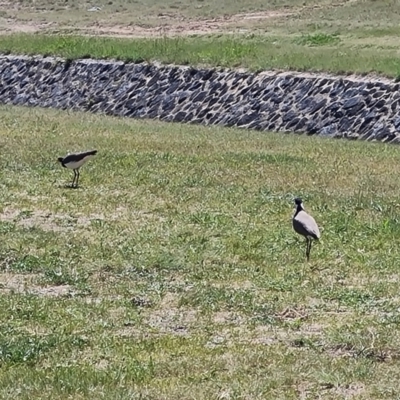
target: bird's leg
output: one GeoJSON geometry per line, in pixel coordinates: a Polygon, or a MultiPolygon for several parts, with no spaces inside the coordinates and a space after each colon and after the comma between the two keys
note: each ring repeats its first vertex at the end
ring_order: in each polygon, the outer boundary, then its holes
{"type": "Polygon", "coordinates": [[[308,262],[310,257],[311,243],[311,238],[310,240],[307,236],[306,241],[306,254],[307,260],[308,262]]]}
{"type": "Polygon", "coordinates": [[[306,236],[306,257],[308,260],[308,239],[306,236]]]}
{"type": "Polygon", "coordinates": [[[80,175],[79,169],[75,170],[77,171],[77,174],[76,187],[78,187],[78,182],[80,175]]]}
{"type": "Polygon", "coordinates": [[[77,171],[73,170],[74,174],[74,177],[72,182],[71,187],[74,187],[75,180],[76,178],[76,172],[77,171]]]}
{"type": "Polygon", "coordinates": [[[312,244],[312,239],[309,239],[309,244],[308,257],[308,261],[310,257],[310,255],[312,244]]]}

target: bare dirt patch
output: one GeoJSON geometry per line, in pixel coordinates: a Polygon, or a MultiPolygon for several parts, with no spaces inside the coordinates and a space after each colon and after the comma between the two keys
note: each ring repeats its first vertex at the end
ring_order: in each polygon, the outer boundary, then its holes
{"type": "Polygon", "coordinates": [[[275,316],[278,320],[282,321],[303,320],[307,319],[309,315],[308,311],[304,308],[290,308],[290,307],[285,309],[281,312],[277,313],[275,316]]]}
{"type": "Polygon", "coordinates": [[[36,286],[32,288],[29,289],[29,293],[38,295],[39,296],[57,297],[62,296],[68,296],[71,292],[74,289],[69,285],[59,285],[57,286],[50,286],[42,287],[36,286]]]}
{"type": "Polygon", "coordinates": [[[238,325],[246,322],[246,318],[245,317],[233,312],[227,311],[218,311],[220,312],[215,312],[212,319],[215,324],[231,324],[238,325]]]}
{"type": "MultiPolygon", "coordinates": [[[[262,11],[264,12],[245,13],[208,19],[199,19],[185,18],[178,14],[166,13],[160,13],[155,17],[155,21],[150,24],[132,23],[114,23],[108,19],[98,19],[94,22],[85,24],[81,26],[76,25],[70,26],[64,24],[61,26],[55,21],[44,22],[28,21],[19,21],[12,18],[0,19],[0,33],[16,33],[20,32],[27,33],[48,33],[52,31],[69,31],[80,34],[101,36],[145,38],[150,37],[175,36],[201,35],[221,33],[229,33],[240,32],[251,30],[253,24],[256,22],[286,17],[294,13],[283,11],[262,11]]],[[[0,4],[0,11],[6,6],[0,4]]]]}
{"type": "Polygon", "coordinates": [[[190,325],[195,325],[197,321],[197,310],[185,310],[174,308],[171,309],[155,310],[148,313],[144,316],[144,320],[140,327],[128,325],[116,332],[117,336],[130,337],[139,337],[143,335],[150,336],[168,335],[185,336],[190,336],[190,325]],[[148,329],[142,329],[147,325],[148,329]]]}
{"type": "Polygon", "coordinates": [[[53,231],[53,232],[66,230],[67,229],[56,223],[56,220],[66,217],[64,216],[53,215],[51,212],[46,211],[38,210],[30,212],[25,212],[18,210],[6,208],[0,216],[0,221],[9,222],[14,222],[18,226],[26,228],[38,227],[45,231],[53,231]]]}
{"type": "Polygon", "coordinates": [[[330,392],[340,396],[341,397],[346,399],[350,399],[360,395],[365,391],[365,387],[364,384],[360,383],[351,383],[353,384],[346,385],[334,386],[330,388],[328,387],[323,391],[328,392],[330,392]]]}
{"type": "Polygon", "coordinates": [[[32,285],[32,282],[37,279],[37,274],[20,274],[4,273],[0,273],[0,292],[6,293],[14,291],[15,292],[22,292],[26,291],[26,288],[32,285]]]}
{"type": "Polygon", "coordinates": [[[327,346],[324,348],[327,354],[335,358],[365,358],[377,362],[385,362],[393,360],[400,360],[400,353],[398,349],[382,347],[378,348],[373,346],[369,347],[357,347],[351,344],[347,343],[341,343],[336,345],[331,346],[327,346]]]}
{"type": "Polygon", "coordinates": [[[243,341],[253,344],[271,345],[278,343],[284,343],[298,347],[302,347],[298,345],[298,340],[305,338],[313,339],[314,338],[319,339],[322,334],[323,326],[316,324],[309,324],[311,325],[304,324],[301,328],[296,331],[282,328],[273,328],[266,326],[258,326],[252,331],[243,336],[243,341]]]}
{"type": "Polygon", "coordinates": [[[344,399],[352,399],[361,395],[365,392],[365,385],[357,382],[349,384],[341,385],[336,385],[329,383],[325,383],[321,385],[317,386],[308,382],[302,382],[297,385],[296,390],[299,396],[299,400],[304,400],[312,398],[318,393],[319,394],[318,398],[329,396],[335,396],[335,398],[338,396],[344,399]]]}
{"type": "MultiPolygon", "coordinates": [[[[45,231],[58,232],[63,232],[72,230],[78,227],[87,227],[91,225],[92,221],[103,221],[107,218],[102,214],[79,215],[73,216],[65,214],[56,213],[46,210],[35,210],[31,211],[22,210],[18,210],[10,208],[5,208],[1,214],[0,212],[0,221],[14,223],[18,226],[29,229],[35,227],[45,231]]],[[[110,220],[114,220],[119,218],[120,214],[119,212],[109,217],[110,220]]]]}
{"type": "Polygon", "coordinates": [[[255,21],[260,21],[268,19],[278,18],[290,15],[288,12],[267,11],[263,12],[239,14],[231,16],[200,20],[193,20],[181,18],[168,14],[163,14],[159,15],[160,20],[169,21],[160,24],[159,26],[150,28],[137,25],[133,26],[95,26],[88,29],[83,33],[108,36],[123,37],[129,36],[134,37],[180,36],[199,35],[222,33],[233,33],[241,29],[246,29],[247,25],[255,21]]]}
{"type": "Polygon", "coordinates": [[[40,296],[44,296],[55,297],[68,295],[71,291],[72,287],[68,285],[48,286],[43,287],[35,284],[37,280],[39,275],[35,274],[23,274],[1,273],[0,276],[0,293],[8,294],[9,293],[32,294],[40,296]]]}
{"type": "Polygon", "coordinates": [[[189,335],[189,329],[191,324],[195,324],[197,320],[197,311],[178,308],[178,296],[173,293],[167,293],[162,300],[158,309],[150,311],[147,318],[147,325],[163,334],[170,333],[177,335],[189,335]]]}
{"type": "Polygon", "coordinates": [[[197,312],[194,310],[183,310],[174,308],[176,309],[163,310],[155,311],[151,313],[148,319],[148,324],[151,328],[156,329],[159,333],[166,334],[172,334],[180,336],[185,336],[189,335],[189,325],[194,324],[197,320],[196,316],[197,312]]]}
{"type": "MultiPolygon", "coordinates": [[[[164,335],[171,334],[169,335],[190,336],[190,327],[195,326],[198,321],[198,314],[197,310],[178,308],[178,297],[172,293],[166,293],[166,294],[160,303],[157,309],[142,308],[143,323],[141,327],[146,326],[150,328],[150,332],[146,329],[148,333],[153,336],[164,335]]],[[[117,334],[125,337],[130,336],[136,337],[142,335],[143,331],[137,327],[129,325],[118,331],[117,334]]]]}
{"type": "Polygon", "coordinates": [[[52,22],[47,23],[27,22],[22,22],[17,23],[12,19],[7,19],[7,20],[0,22],[0,33],[33,33],[42,32],[44,33],[49,31],[55,24],[51,23],[52,22]]]}

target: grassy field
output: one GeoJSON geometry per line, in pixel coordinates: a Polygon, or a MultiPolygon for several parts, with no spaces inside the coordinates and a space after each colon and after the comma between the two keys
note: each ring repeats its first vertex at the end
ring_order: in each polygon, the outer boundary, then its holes
{"type": "Polygon", "coordinates": [[[71,58],[84,57],[107,58],[118,58],[124,60],[156,60],[171,63],[232,67],[245,67],[252,70],[276,68],[280,69],[325,71],[339,73],[377,73],[400,78],[399,35],[400,2],[396,0],[381,1],[369,0],[333,1],[301,1],[297,0],[275,1],[248,0],[239,2],[231,0],[222,1],[160,0],[144,1],[100,0],[96,2],[60,1],[39,0],[35,1],[20,0],[12,3],[0,3],[0,33],[7,34],[1,36],[0,52],[32,54],[51,54],[71,58]],[[92,12],[94,6],[99,8],[92,12]]]}
{"type": "Polygon", "coordinates": [[[95,115],[1,106],[0,130],[0,325],[0,398],[105,399],[317,399],[396,399],[400,389],[399,271],[400,253],[399,194],[400,155],[396,146],[257,132],[104,117],[95,115]],[[322,242],[314,246],[309,263],[305,261],[304,243],[291,229],[293,197],[302,195],[307,210],[313,214],[322,229],[322,242]],[[72,190],[64,186],[72,180],[72,172],[57,165],[56,158],[67,151],[98,148],[98,156],[82,168],[80,189],[72,190]]]}
{"type": "MultiPolygon", "coordinates": [[[[113,118],[87,114],[0,106],[0,398],[9,399],[276,399],[397,399],[400,388],[399,278],[400,245],[399,191],[400,155],[396,146],[373,143],[328,140],[321,138],[113,118]],[[293,198],[300,195],[322,229],[322,241],[313,247],[310,263],[305,261],[305,242],[292,231],[293,198]],[[69,151],[98,148],[98,156],[82,168],[80,189],[68,189],[73,173],[62,168],[55,160],[69,151]]],[[[378,73],[400,78],[399,37],[400,2],[394,0],[308,1],[115,0],[79,1],[24,0],[0,3],[0,53],[59,55],[70,59],[89,57],[259,69],[319,70],[339,73],[378,73]]]]}

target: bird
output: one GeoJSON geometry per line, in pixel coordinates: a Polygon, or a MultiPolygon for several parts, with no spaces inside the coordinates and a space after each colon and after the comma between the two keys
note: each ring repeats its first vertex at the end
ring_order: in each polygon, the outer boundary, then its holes
{"type": "Polygon", "coordinates": [[[71,187],[77,187],[80,175],[79,168],[85,163],[92,157],[97,154],[97,150],[92,150],[78,153],[71,153],[64,157],[58,157],[57,161],[60,162],[63,167],[71,169],[74,171],[74,177],[72,182],[71,187]]]}
{"type": "Polygon", "coordinates": [[[292,221],[294,231],[300,235],[304,236],[306,240],[306,252],[307,262],[310,258],[310,253],[312,244],[312,240],[320,240],[320,233],[319,228],[314,218],[306,212],[303,206],[303,202],[301,198],[295,198],[294,200],[296,208],[292,221]]]}

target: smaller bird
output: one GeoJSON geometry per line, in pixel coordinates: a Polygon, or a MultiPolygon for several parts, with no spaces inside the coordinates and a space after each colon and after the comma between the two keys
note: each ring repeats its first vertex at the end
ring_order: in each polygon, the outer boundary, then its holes
{"type": "Polygon", "coordinates": [[[97,150],[90,150],[90,151],[68,154],[67,156],[58,158],[57,161],[60,162],[63,167],[71,169],[74,171],[74,177],[72,182],[71,187],[77,187],[80,175],[79,168],[84,164],[92,157],[97,154],[97,150]]]}
{"type": "Polygon", "coordinates": [[[292,220],[294,231],[306,238],[306,253],[307,261],[309,261],[311,248],[312,244],[312,240],[320,240],[320,232],[317,224],[314,218],[305,211],[303,205],[302,199],[296,197],[294,200],[296,207],[295,213],[292,220]]]}

